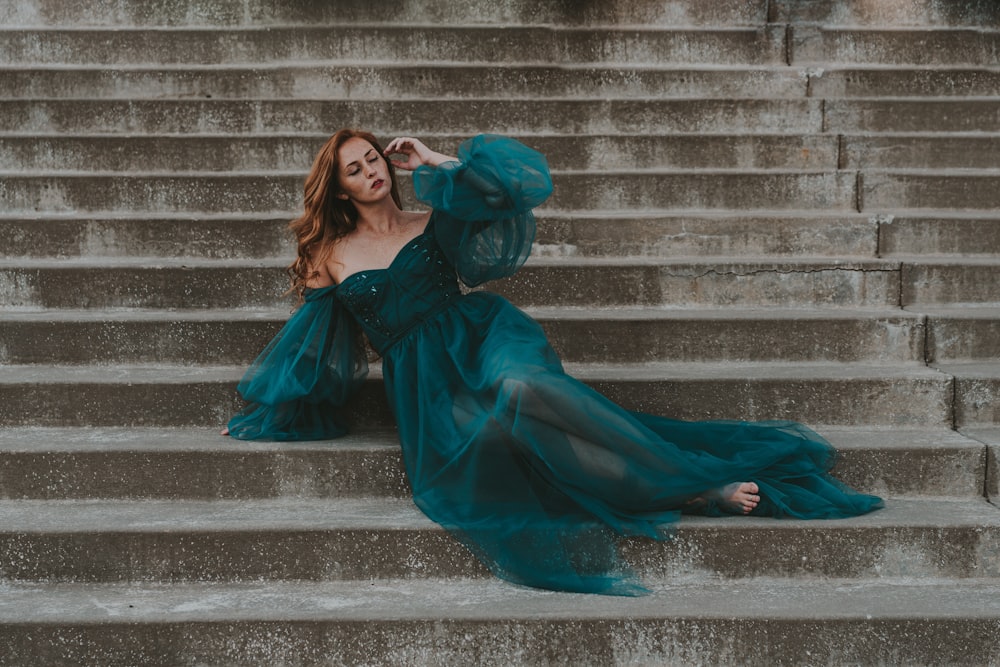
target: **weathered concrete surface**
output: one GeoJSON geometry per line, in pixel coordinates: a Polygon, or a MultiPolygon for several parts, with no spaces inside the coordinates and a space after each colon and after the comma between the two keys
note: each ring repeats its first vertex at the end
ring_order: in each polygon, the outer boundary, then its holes
{"type": "Polygon", "coordinates": [[[995,169],[970,169],[957,172],[921,170],[905,171],[865,171],[861,177],[860,198],[862,211],[882,211],[896,209],[946,209],[994,211],[1000,207],[1000,173],[995,169]]]}
{"type": "MultiPolygon", "coordinates": [[[[522,306],[665,306],[678,307],[727,306],[883,307],[899,305],[899,262],[887,260],[768,258],[704,258],[694,261],[639,258],[601,259],[567,257],[533,259],[513,277],[487,285],[522,306]]],[[[200,309],[289,308],[287,260],[243,260],[223,261],[182,257],[153,260],[142,258],[84,258],[77,260],[44,259],[0,262],[0,306],[24,309],[55,308],[176,308],[200,309]]]]}
{"type": "Polygon", "coordinates": [[[192,64],[300,63],[310,61],[452,63],[512,62],[523,63],[621,64],[625,63],[762,65],[785,64],[785,27],[780,25],[755,25],[742,28],[704,26],[698,30],[661,26],[656,30],[605,25],[594,27],[564,25],[507,27],[492,25],[421,25],[418,31],[409,26],[371,24],[361,27],[342,24],[347,15],[338,16],[339,25],[247,26],[240,30],[222,29],[166,30],[118,26],[114,29],[36,29],[0,30],[0,61],[11,65],[72,64],[147,65],[192,64]]]}
{"type": "MultiPolygon", "coordinates": [[[[560,25],[615,25],[675,27],[679,25],[740,26],[759,26],[767,21],[767,0],[723,0],[707,5],[696,0],[669,0],[653,3],[642,0],[627,0],[613,4],[560,2],[542,4],[528,0],[502,0],[485,4],[454,3],[447,0],[401,0],[392,6],[391,21],[403,25],[423,24],[468,26],[484,24],[525,25],[554,23],[560,25]]],[[[166,5],[151,6],[126,2],[107,3],[100,0],[84,0],[69,7],[57,0],[32,0],[5,7],[0,19],[6,25],[147,26],[227,26],[316,25],[354,23],[364,24],[386,22],[386,9],[361,0],[345,0],[335,6],[311,3],[293,3],[278,5],[265,0],[242,0],[222,5],[207,4],[202,0],[179,0],[166,5]]]]}
{"type": "Polygon", "coordinates": [[[991,0],[905,0],[890,2],[873,2],[869,0],[845,0],[833,3],[823,0],[776,0],[770,7],[769,19],[775,21],[812,23],[847,26],[888,26],[892,27],[917,26],[931,28],[954,26],[987,27],[1000,27],[1000,8],[991,0]]]}
{"type": "MultiPolygon", "coordinates": [[[[83,67],[24,67],[0,69],[0,96],[10,99],[61,98],[135,99],[190,98],[243,100],[256,98],[381,100],[386,99],[421,101],[436,97],[474,100],[528,97],[540,100],[594,95],[604,99],[655,98],[693,98],[715,96],[741,98],[801,97],[806,95],[807,78],[804,72],[785,67],[751,68],[733,66],[729,68],[635,67],[625,64],[608,67],[589,67],[577,65],[570,69],[548,64],[447,65],[361,64],[354,61],[333,66],[301,65],[248,65],[190,66],[184,69],[132,66],[118,69],[105,66],[83,67]]],[[[969,84],[989,85],[987,76],[969,77],[969,84]]]]}
{"type": "Polygon", "coordinates": [[[0,662],[31,664],[754,664],[981,664],[999,653],[998,548],[997,472],[996,255],[998,93],[996,9],[992,0],[557,2],[449,2],[232,3],[28,0],[0,8],[0,59],[8,64],[0,107],[0,256],[0,498],[0,571],[37,580],[0,584],[0,662]],[[888,509],[850,522],[682,521],[674,543],[628,542],[624,549],[656,591],[645,600],[614,600],[526,591],[499,583],[412,508],[377,368],[349,415],[355,424],[382,429],[335,442],[286,445],[238,443],[215,434],[236,406],[234,384],[248,358],[286,315],[281,269],[291,254],[281,228],[299,205],[302,179],[317,145],[342,125],[364,125],[384,137],[413,133],[448,151],[461,136],[484,130],[512,134],[543,150],[557,172],[557,193],[542,215],[535,260],[505,290],[533,308],[576,373],[627,406],[680,417],[788,418],[818,424],[842,452],[834,472],[849,484],[889,497],[888,509]],[[44,579],[147,580],[149,584],[69,586],[44,579]],[[245,580],[243,585],[183,584],[184,579],[245,580]]]}
{"type": "Polygon", "coordinates": [[[264,214],[232,215],[191,214],[170,216],[138,213],[99,216],[63,215],[40,212],[34,216],[14,216],[0,217],[0,257],[7,259],[98,257],[107,258],[148,258],[147,263],[156,263],[160,258],[183,257],[245,260],[276,259],[289,262],[295,251],[286,225],[293,215],[268,216],[264,214]]]}
{"type": "Polygon", "coordinates": [[[879,255],[939,255],[946,254],[991,256],[996,254],[996,250],[1000,245],[1000,217],[993,211],[975,212],[959,212],[949,211],[926,215],[896,214],[884,216],[879,227],[879,255]]]}
{"type": "MultiPolygon", "coordinates": [[[[52,172],[87,170],[120,172],[201,171],[247,172],[288,171],[304,172],[331,133],[290,135],[225,135],[204,137],[143,135],[124,137],[47,135],[43,136],[0,136],[0,168],[52,172]]],[[[675,168],[756,169],[836,169],[838,164],[838,140],[834,135],[756,134],[750,132],[733,134],[593,135],[575,137],[523,136],[518,139],[543,153],[552,170],[587,169],[596,171],[675,168]]],[[[445,134],[422,136],[422,140],[448,155],[455,155],[460,142],[468,137],[445,134]]]]}
{"type": "Polygon", "coordinates": [[[961,429],[962,434],[984,444],[986,448],[987,466],[987,473],[985,477],[984,495],[996,506],[1000,500],[1000,426],[995,425],[968,426],[961,429]]]}
{"type": "MultiPolygon", "coordinates": [[[[329,498],[352,497],[408,497],[409,491],[396,435],[393,431],[359,432],[333,441],[302,443],[238,442],[219,436],[216,428],[79,428],[9,427],[0,432],[0,497],[10,499],[146,499],[329,498]]],[[[987,446],[944,427],[915,429],[868,426],[847,427],[822,425],[815,428],[840,451],[833,473],[851,486],[885,497],[982,498],[987,446]]]]}
{"type": "Polygon", "coordinates": [[[955,421],[957,426],[964,429],[982,426],[990,426],[1000,423],[1000,362],[993,359],[970,362],[946,362],[935,365],[940,370],[953,376],[955,385],[955,421]]]}
{"type": "MultiPolygon", "coordinates": [[[[530,309],[529,313],[541,323],[560,357],[572,362],[715,361],[843,361],[910,362],[924,360],[924,324],[921,316],[888,309],[881,313],[864,310],[751,309],[693,310],[626,308],[581,309],[557,308],[530,309]]],[[[228,310],[223,318],[216,310],[38,310],[7,313],[0,325],[0,364],[63,364],[168,363],[249,364],[289,317],[289,308],[270,310],[228,310]]]]}
{"type": "MultiPolygon", "coordinates": [[[[888,425],[922,427],[952,426],[952,376],[920,365],[853,363],[657,363],[637,364],[567,364],[568,371],[624,407],[681,419],[789,419],[811,423],[888,425]]],[[[136,366],[7,366],[0,380],[0,426],[218,426],[224,424],[238,407],[234,387],[244,367],[140,365],[136,366]]],[[[375,371],[346,410],[349,420],[358,427],[388,428],[393,422],[379,374],[375,371]]]]}
{"type": "Polygon", "coordinates": [[[993,99],[943,98],[917,99],[875,99],[831,99],[826,101],[824,108],[824,130],[831,132],[938,132],[945,128],[953,132],[1000,132],[1000,108],[993,99]]]}
{"type": "Polygon", "coordinates": [[[996,63],[1000,46],[1000,32],[983,30],[979,25],[969,28],[949,28],[937,25],[930,31],[926,27],[907,29],[894,26],[890,28],[851,28],[810,25],[791,25],[790,60],[795,65],[824,65],[834,62],[839,64],[922,65],[933,67],[996,63]]]}
{"type": "Polygon", "coordinates": [[[953,133],[933,135],[922,134],[906,135],[847,135],[842,137],[841,167],[848,169],[926,169],[932,171],[940,171],[946,169],[993,169],[997,163],[995,156],[1000,153],[1000,135],[961,135],[953,133]]]}
{"type": "MultiPolygon", "coordinates": [[[[609,257],[776,256],[874,257],[879,240],[880,216],[838,211],[773,211],[753,215],[742,212],[708,211],[673,212],[571,211],[538,211],[538,231],[533,254],[537,257],[570,256],[609,257]]],[[[285,226],[295,212],[269,217],[262,214],[200,214],[154,215],[138,212],[102,216],[92,215],[37,213],[30,216],[0,216],[0,257],[24,259],[35,257],[147,257],[150,261],[177,256],[225,259],[291,259],[295,250],[285,226]]],[[[988,232],[992,220],[986,220],[959,238],[972,245],[972,235],[988,232]]],[[[952,236],[941,232],[940,243],[946,243],[952,236]]]]}
{"type": "Polygon", "coordinates": [[[256,584],[194,584],[173,586],[34,584],[7,586],[0,607],[4,620],[3,651],[12,658],[42,658],[54,665],[273,664],[298,665],[361,664],[462,666],[472,664],[521,665],[687,665],[920,664],[928,656],[950,665],[996,666],[1000,647],[1000,591],[994,584],[904,580],[875,583],[767,580],[689,584],[680,582],[659,586],[645,598],[586,597],[533,591],[491,581],[359,582],[256,584]],[[752,611],[733,605],[733,600],[755,600],[752,611]]]}
{"type": "Polygon", "coordinates": [[[873,97],[994,97],[1000,94],[1000,72],[993,68],[953,68],[937,67],[930,69],[925,67],[910,69],[902,68],[830,68],[818,69],[809,77],[810,96],[828,98],[873,97]]]}
{"type": "Polygon", "coordinates": [[[570,305],[574,306],[653,305],[686,308],[706,306],[751,307],[825,306],[846,307],[884,307],[898,304],[898,263],[879,260],[788,259],[753,261],[748,258],[731,261],[727,258],[703,259],[693,261],[665,260],[655,264],[644,261],[585,260],[565,261],[539,259],[530,263],[513,277],[491,284],[490,288],[523,305],[570,305]]]}
{"type": "Polygon", "coordinates": [[[932,258],[902,258],[901,299],[904,306],[927,304],[943,305],[978,304],[995,306],[1000,304],[1000,260],[995,256],[978,256],[974,257],[940,259],[932,258]]]}
{"type": "Polygon", "coordinates": [[[944,306],[940,307],[922,305],[913,307],[919,312],[927,315],[927,357],[929,362],[940,362],[976,360],[989,361],[1000,358],[1000,308],[974,305],[967,307],[944,306]]]}
{"type": "Polygon", "coordinates": [[[846,211],[776,211],[751,214],[746,212],[704,211],[623,212],[607,210],[588,213],[550,211],[540,213],[534,256],[538,258],[551,256],[688,258],[702,256],[727,257],[750,256],[873,257],[878,243],[879,218],[846,211]]]}
{"type": "MultiPolygon", "coordinates": [[[[274,172],[258,173],[91,173],[5,174],[0,189],[0,203],[8,213],[35,214],[41,211],[64,213],[155,211],[167,213],[270,213],[295,210],[300,204],[304,173],[274,172]]],[[[837,171],[776,171],[724,170],[688,171],[664,169],[638,169],[599,173],[590,170],[553,173],[554,192],[545,205],[551,209],[742,209],[789,210],[815,209],[853,211],[856,199],[854,174],[837,171]]],[[[410,195],[406,196],[411,205],[416,203],[410,195]]]]}
{"type": "MultiPolygon", "coordinates": [[[[434,105],[390,100],[371,101],[269,100],[166,100],[0,100],[0,131],[26,133],[220,133],[306,132],[331,134],[341,127],[363,127],[379,136],[449,132],[470,135],[489,129],[502,134],[534,133],[597,134],[607,133],[730,132],[751,128],[776,133],[822,132],[823,102],[817,99],[784,99],[548,100],[537,100],[527,104],[520,100],[435,100],[434,105]],[[443,128],[441,118],[449,119],[443,128]]],[[[982,115],[1000,118],[995,104],[986,105],[969,123],[982,122],[982,115]]],[[[968,101],[950,110],[964,111],[968,101]]]]}
{"type": "MultiPolygon", "coordinates": [[[[394,579],[489,576],[484,566],[441,528],[422,515],[408,499],[368,498],[282,498],[201,501],[183,500],[106,501],[0,500],[0,577],[4,581],[131,581],[135,582],[394,579]]],[[[893,499],[884,509],[861,517],[826,521],[802,521],[749,517],[706,518],[686,517],[677,524],[674,538],[664,543],[636,537],[622,542],[623,559],[649,581],[736,579],[759,577],[881,579],[887,577],[986,579],[1000,577],[1000,510],[983,500],[945,500],[939,499],[893,499]],[[767,558],[746,558],[747,550],[768,554],[767,558]]]]}

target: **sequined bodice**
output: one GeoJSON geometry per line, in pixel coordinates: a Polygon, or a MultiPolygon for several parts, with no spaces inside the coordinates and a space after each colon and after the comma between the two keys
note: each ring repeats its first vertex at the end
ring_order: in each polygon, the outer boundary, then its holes
{"type": "Polygon", "coordinates": [[[454,267],[446,259],[434,236],[433,215],[424,232],[409,242],[401,249],[388,268],[360,271],[349,276],[337,286],[336,295],[362,327],[375,349],[383,353],[397,341],[443,308],[460,293],[454,267]]]}

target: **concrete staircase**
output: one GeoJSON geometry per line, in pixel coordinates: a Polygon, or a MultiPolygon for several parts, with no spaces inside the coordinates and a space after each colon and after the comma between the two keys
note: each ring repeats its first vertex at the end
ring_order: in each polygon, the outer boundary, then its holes
{"type": "Polygon", "coordinates": [[[0,459],[0,665],[1000,664],[1000,512],[991,502],[1000,490],[1000,6],[989,0],[721,0],[336,2],[26,0],[0,6],[0,459]],[[887,509],[859,519],[828,522],[684,519],[672,543],[625,542],[623,551],[656,592],[645,599],[621,599],[527,590],[492,580],[472,557],[413,508],[377,372],[352,410],[357,432],[333,443],[237,443],[214,434],[237,405],[234,382],[290,311],[282,271],[292,252],[283,228],[298,206],[302,179],[319,145],[339,126],[367,127],[386,139],[405,131],[447,151],[472,132],[511,133],[549,155],[557,191],[542,211],[536,255],[516,278],[494,286],[541,320],[572,372],[626,406],[683,418],[796,419],[815,426],[843,450],[838,476],[889,499],[887,509]]]}

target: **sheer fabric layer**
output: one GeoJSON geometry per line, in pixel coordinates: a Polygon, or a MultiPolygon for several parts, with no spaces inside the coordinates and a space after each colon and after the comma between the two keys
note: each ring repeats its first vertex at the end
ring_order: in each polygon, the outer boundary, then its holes
{"type": "MultiPolygon", "coordinates": [[[[530,209],[542,202],[552,188],[543,156],[507,138],[479,137],[462,145],[459,162],[418,170],[413,180],[419,196],[435,208],[427,231],[405,247],[389,269],[360,273],[339,287],[335,294],[383,355],[383,372],[388,400],[396,415],[404,459],[417,506],[461,541],[496,575],[517,583],[558,590],[638,596],[646,590],[618,557],[619,536],[667,537],[682,511],[718,515],[726,510],[705,494],[735,481],[756,481],[765,498],[756,513],[778,517],[833,518],[853,516],[880,507],[881,499],[851,490],[827,474],[836,458],[833,448],[811,430],[791,422],[752,423],[735,421],[685,422],[625,410],[566,373],[539,325],[503,298],[486,292],[459,295],[455,276],[472,285],[514,273],[527,259],[535,228],[530,209]]],[[[251,400],[267,399],[273,407],[291,399],[294,428],[259,427],[252,433],[334,433],[340,426],[310,408],[326,406],[332,411],[362,377],[341,310],[331,304],[326,314],[300,312],[257,361],[244,382],[251,400]],[[291,354],[290,367],[311,369],[289,386],[279,359],[291,354]],[[326,322],[333,340],[305,324],[326,322]]]]}
{"type": "Polygon", "coordinates": [[[305,301],[250,366],[237,388],[248,404],[228,422],[230,434],[238,439],[255,440],[313,440],[339,437],[346,433],[346,426],[341,414],[342,407],[360,386],[368,371],[367,362],[356,335],[354,321],[335,296],[333,287],[307,290],[305,301]]]}

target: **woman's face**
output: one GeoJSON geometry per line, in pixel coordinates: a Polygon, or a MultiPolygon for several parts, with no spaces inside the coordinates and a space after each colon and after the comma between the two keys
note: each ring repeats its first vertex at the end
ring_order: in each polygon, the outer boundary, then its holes
{"type": "Polygon", "coordinates": [[[350,200],[358,204],[375,203],[391,195],[391,182],[386,162],[375,148],[365,139],[355,137],[346,141],[338,150],[338,161],[339,165],[337,177],[340,188],[339,198],[350,200]]]}

